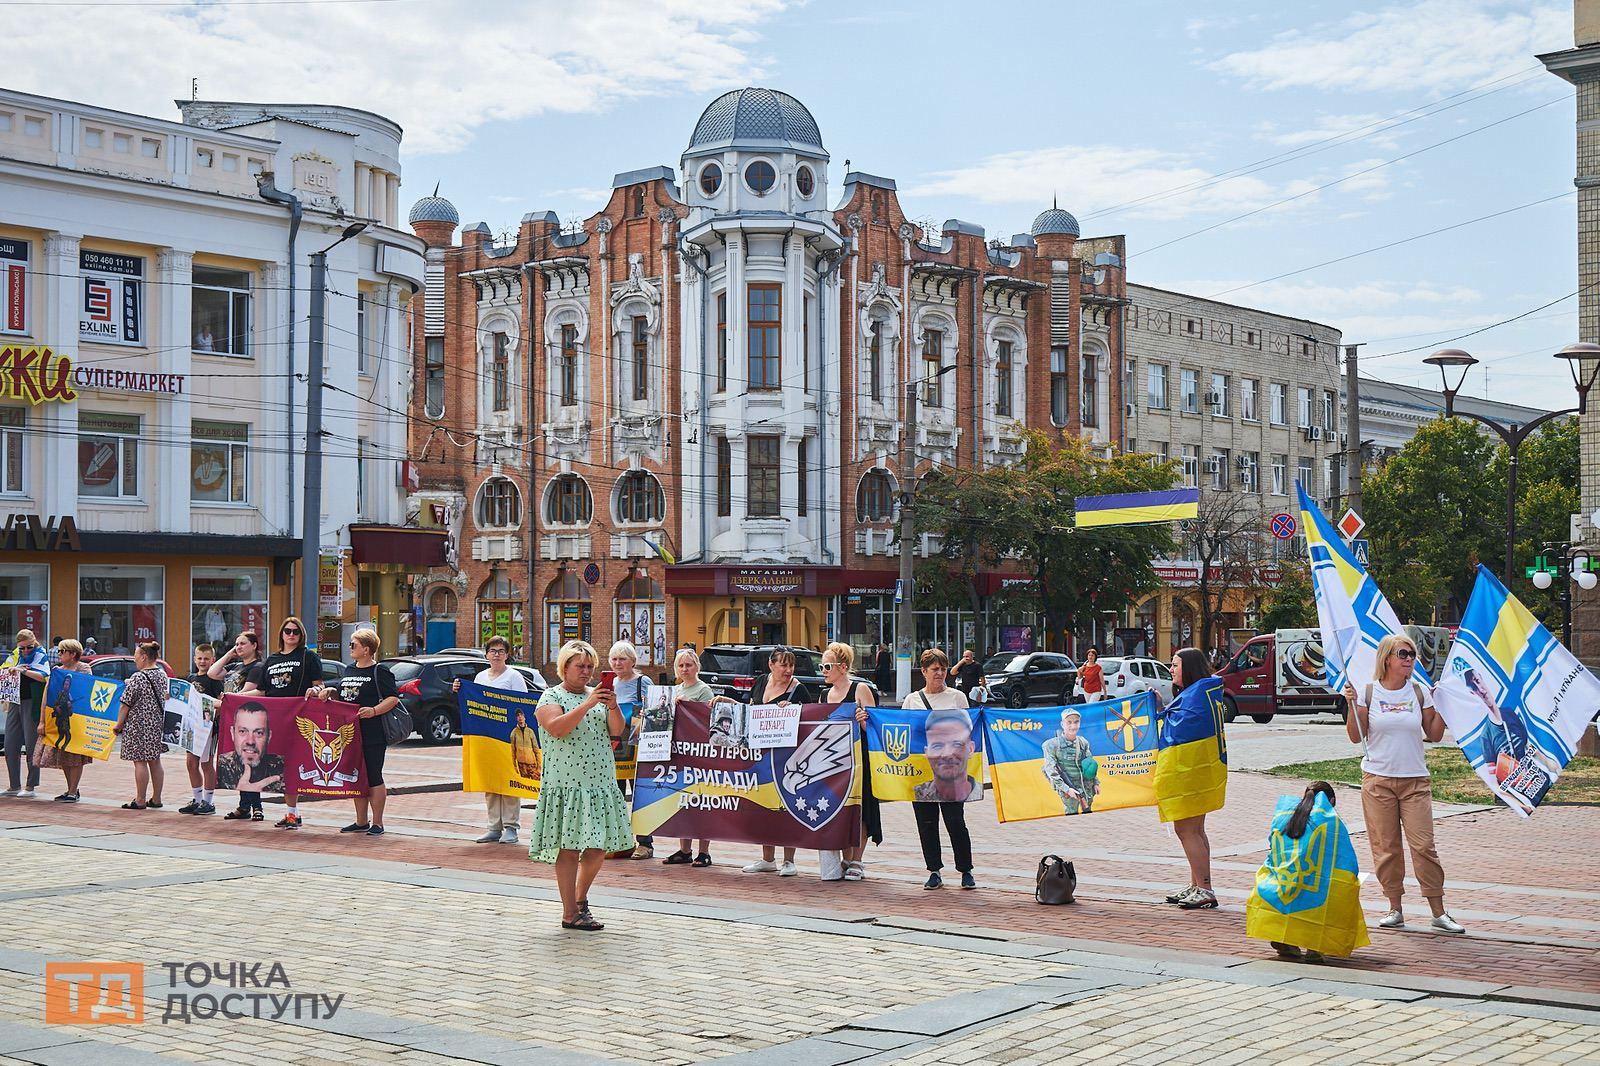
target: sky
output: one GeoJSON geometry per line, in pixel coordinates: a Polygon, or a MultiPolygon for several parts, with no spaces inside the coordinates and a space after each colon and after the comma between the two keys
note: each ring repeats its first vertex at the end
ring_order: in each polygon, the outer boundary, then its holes
{"type": "Polygon", "coordinates": [[[830,203],[837,202],[846,166],[896,179],[907,214],[935,223],[959,217],[1007,239],[1055,200],[1080,218],[1084,235],[1126,234],[1129,280],[1316,320],[1359,342],[1365,375],[1437,388],[1438,373],[1420,361],[1437,346],[1462,346],[1480,359],[1463,392],[1549,408],[1574,403],[1570,377],[1551,353],[1577,338],[1573,91],[1534,57],[1572,46],[1571,0],[1296,0],[1238,0],[1213,6],[1171,0],[867,3],[856,0],[373,0],[63,1],[51,4],[0,0],[8,27],[6,87],[169,118],[196,78],[201,99],[307,101],[365,107],[404,126],[402,207],[439,186],[469,224],[483,220],[498,235],[535,210],[576,222],[604,206],[613,174],[663,164],[676,167],[699,113],[720,92],[754,83],[788,91],[812,110],[832,158],[830,203]]]}

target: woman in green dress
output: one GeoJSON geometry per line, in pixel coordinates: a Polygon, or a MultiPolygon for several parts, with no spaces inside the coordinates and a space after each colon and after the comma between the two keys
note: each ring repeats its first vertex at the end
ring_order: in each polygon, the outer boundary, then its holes
{"type": "Polygon", "coordinates": [[[531,836],[530,859],[554,864],[562,909],[562,928],[595,931],[604,928],[588,908],[587,894],[608,853],[632,848],[635,843],[628,812],[616,786],[612,744],[621,737],[624,722],[612,690],[587,687],[599,658],[594,648],[585,641],[570,641],[559,650],[556,666],[561,682],[546,689],[535,710],[544,760],[542,782],[531,836]]]}

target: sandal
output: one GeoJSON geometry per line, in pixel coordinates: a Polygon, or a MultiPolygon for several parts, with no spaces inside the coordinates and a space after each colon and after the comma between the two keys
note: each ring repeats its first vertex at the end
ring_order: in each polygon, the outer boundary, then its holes
{"type": "Polygon", "coordinates": [[[712,859],[709,853],[701,853],[692,860],[691,864],[693,867],[702,868],[709,867],[713,865],[712,859]]]}
{"type": "Polygon", "coordinates": [[[142,810],[146,809],[146,804],[136,801],[132,801],[122,804],[120,809],[129,810],[142,810]]]}
{"type": "Polygon", "coordinates": [[[666,865],[676,865],[691,864],[694,858],[688,851],[678,850],[662,861],[666,865]]]}
{"type": "Polygon", "coordinates": [[[262,808],[253,808],[250,813],[250,820],[253,822],[260,822],[264,821],[264,812],[262,808]]]}
{"type": "Polygon", "coordinates": [[[562,928],[567,929],[586,931],[598,931],[604,929],[604,924],[595,919],[593,915],[586,911],[581,911],[576,921],[569,922],[565,920],[561,921],[562,928]]]}
{"type": "Polygon", "coordinates": [[[223,816],[224,820],[248,820],[250,817],[250,811],[244,808],[240,808],[227,813],[223,816]]]}
{"type": "Polygon", "coordinates": [[[147,809],[162,809],[164,805],[159,801],[151,801],[146,804],[147,809]]]}

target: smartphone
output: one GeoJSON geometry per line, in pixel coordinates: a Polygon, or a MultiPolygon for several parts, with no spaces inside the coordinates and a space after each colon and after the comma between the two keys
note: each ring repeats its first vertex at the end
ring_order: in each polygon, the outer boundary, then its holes
{"type": "Polygon", "coordinates": [[[599,688],[609,691],[614,690],[614,684],[616,676],[615,671],[607,670],[602,673],[599,684],[599,688]]]}

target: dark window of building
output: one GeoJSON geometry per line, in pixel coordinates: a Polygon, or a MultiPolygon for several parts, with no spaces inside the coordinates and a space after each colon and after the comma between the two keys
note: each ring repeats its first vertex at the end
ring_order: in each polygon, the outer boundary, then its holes
{"type": "Polygon", "coordinates": [[[809,449],[809,440],[801,439],[798,443],[797,457],[798,471],[798,514],[804,516],[808,514],[808,494],[809,480],[808,471],[809,449]]]}
{"type": "Polygon", "coordinates": [[[431,418],[439,418],[443,416],[445,407],[445,354],[444,339],[431,337],[425,341],[425,414],[431,418]]]}
{"type": "Polygon", "coordinates": [[[801,166],[796,170],[796,188],[802,198],[810,199],[816,186],[813,172],[809,167],[801,166]]]}
{"type": "Polygon", "coordinates": [[[727,297],[725,293],[716,297],[717,315],[717,361],[716,386],[718,392],[727,390],[728,368],[727,335],[727,297]]]}
{"type": "Polygon", "coordinates": [[[642,186],[633,188],[630,192],[630,215],[635,218],[644,218],[646,206],[645,190],[642,186]]]}
{"type": "Polygon", "coordinates": [[[732,467],[731,444],[726,437],[718,437],[716,443],[716,480],[717,512],[718,516],[731,516],[732,467]]]}
{"type": "Polygon", "coordinates": [[[1067,426],[1069,419],[1069,397],[1070,381],[1068,369],[1068,351],[1066,347],[1058,346],[1051,349],[1051,375],[1050,379],[1051,415],[1053,424],[1057,426],[1067,426]]]}
{"type": "Polygon", "coordinates": [[[877,469],[868,471],[863,477],[858,488],[857,513],[858,522],[868,522],[887,521],[893,516],[893,490],[891,480],[886,472],[877,469]]]}
{"type": "Polygon", "coordinates": [[[664,497],[662,487],[655,476],[645,470],[633,470],[624,475],[619,481],[619,512],[621,521],[632,523],[659,522],[664,519],[664,497]]]}
{"type": "Polygon", "coordinates": [[[647,400],[647,387],[649,379],[647,318],[643,316],[634,316],[631,321],[632,329],[632,341],[631,345],[633,386],[632,395],[634,400],[647,400]]]}
{"type": "Polygon", "coordinates": [[[559,383],[560,401],[562,406],[575,406],[577,402],[577,368],[578,358],[576,337],[577,327],[569,324],[561,326],[561,347],[559,363],[559,383]]]}
{"type": "Polygon", "coordinates": [[[701,170],[699,178],[700,187],[703,194],[708,197],[714,196],[719,190],[722,182],[722,172],[720,166],[714,162],[708,164],[701,170]]]}
{"type": "Polygon", "coordinates": [[[752,390],[777,390],[780,386],[781,360],[781,292],[779,284],[749,284],[748,291],[748,387],[752,390]]]}
{"type": "Polygon", "coordinates": [[[497,412],[509,410],[509,337],[504,333],[496,332],[493,336],[493,351],[491,369],[492,410],[497,412]]]}
{"type": "Polygon", "coordinates": [[[1008,341],[999,341],[997,345],[996,380],[996,415],[1010,417],[1013,413],[1012,387],[1013,383],[1012,343],[1008,341]]]}
{"type": "Polygon", "coordinates": [[[780,513],[780,438],[776,436],[752,436],[748,438],[747,471],[747,512],[749,517],[777,517],[780,513]]]}
{"type": "Polygon", "coordinates": [[[479,528],[514,528],[520,524],[520,494],[515,484],[505,477],[490,478],[483,484],[478,493],[476,521],[479,528]]]}
{"type": "Polygon", "coordinates": [[[875,402],[881,402],[882,382],[882,342],[883,322],[875,319],[870,325],[868,385],[870,399],[875,402]]]}
{"type": "Polygon", "coordinates": [[[925,331],[922,361],[923,377],[923,404],[932,407],[943,407],[942,347],[943,331],[930,329],[925,331]]]}
{"type": "Polygon", "coordinates": [[[564,474],[557,477],[552,484],[546,518],[552,524],[570,525],[588,523],[592,515],[592,498],[587,484],[577,474],[564,474]]]}
{"type": "Polygon", "coordinates": [[[747,165],[745,172],[745,179],[751,190],[760,196],[771,190],[777,178],[772,164],[759,160],[747,165]]]}

